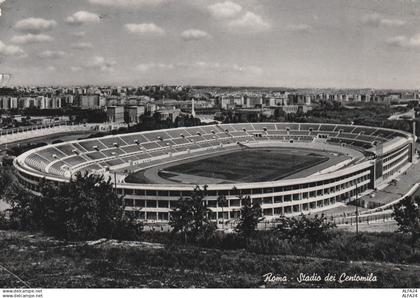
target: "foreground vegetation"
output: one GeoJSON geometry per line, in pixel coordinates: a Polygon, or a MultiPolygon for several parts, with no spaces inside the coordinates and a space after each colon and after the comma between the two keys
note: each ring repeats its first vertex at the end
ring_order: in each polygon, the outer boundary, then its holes
{"type": "MultiPolygon", "coordinates": [[[[344,233],[331,248],[326,248],[323,255],[315,256],[321,249],[315,251],[309,256],[301,256],[294,251],[292,255],[283,253],[284,246],[274,250],[274,244],[266,241],[267,235],[261,234],[261,239],[256,238],[251,250],[245,249],[225,250],[213,248],[204,248],[188,245],[148,245],[137,242],[124,242],[110,241],[96,244],[89,242],[70,242],[60,241],[37,234],[29,234],[25,232],[0,231],[0,263],[32,287],[62,288],[89,287],[208,287],[214,288],[225,287],[406,287],[416,288],[420,286],[420,264],[418,259],[405,263],[400,263],[410,251],[409,247],[400,251],[401,247],[393,247],[398,241],[393,234],[362,235],[360,242],[354,242],[354,234],[344,233]],[[344,273],[351,276],[355,274],[366,276],[371,273],[377,278],[377,282],[305,282],[299,283],[297,279],[301,273],[325,276],[329,273],[339,276],[344,273]],[[271,273],[289,278],[287,282],[264,282],[264,274],[271,273]],[[395,253],[398,263],[379,262],[374,260],[380,259],[393,262],[387,257],[395,253]],[[349,262],[356,254],[360,260],[349,262]],[[335,255],[337,248],[341,249],[339,255],[335,255]]],[[[20,287],[24,286],[20,281],[4,271],[0,271],[0,287],[20,287]]],[[[144,233],[142,237],[156,240],[160,237],[167,239],[168,235],[156,235],[144,233]]],[[[284,251],[295,249],[290,247],[284,251]]]]}

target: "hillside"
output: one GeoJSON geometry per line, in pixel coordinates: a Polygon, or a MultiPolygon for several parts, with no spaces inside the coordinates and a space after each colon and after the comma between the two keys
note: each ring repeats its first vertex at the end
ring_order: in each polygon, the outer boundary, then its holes
{"type": "Polygon", "coordinates": [[[125,288],[162,287],[204,287],[209,288],[230,287],[386,287],[413,288],[420,287],[420,259],[409,264],[388,263],[365,261],[345,261],[336,259],[274,254],[259,254],[241,250],[204,249],[191,246],[168,246],[143,242],[131,242],[103,241],[73,243],[60,241],[38,234],[13,231],[0,231],[0,287],[9,288],[29,286],[39,288],[76,288],[99,287],[125,288]],[[338,282],[339,276],[344,273],[351,277],[355,274],[369,277],[371,282],[338,282]],[[321,281],[307,282],[298,282],[301,273],[307,274],[316,280],[317,275],[321,277],[321,281]],[[337,282],[324,282],[324,277],[329,274],[336,275],[337,282]],[[264,283],[263,274],[273,273],[272,279],[277,281],[264,283]],[[287,282],[280,281],[285,275],[287,282]],[[372,276],[376,276],[376,281],[372,280],[372,276]]]}

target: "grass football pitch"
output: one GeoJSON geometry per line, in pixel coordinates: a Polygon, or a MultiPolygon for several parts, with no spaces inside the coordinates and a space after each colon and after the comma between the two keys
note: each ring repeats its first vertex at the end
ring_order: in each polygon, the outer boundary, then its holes
{"type": "Polygon", "coordinates": [[[301,150],[296,150],[290,151],[275,149],[251,149],[214,156],[204,159],[197,160],[180,164],[166,168],[164,170],[172,173],[185,174],[197,176],[216,178],[224,180],[242,182],[257,182],[278,180],[328,160],[328,157],[301,150]]]}

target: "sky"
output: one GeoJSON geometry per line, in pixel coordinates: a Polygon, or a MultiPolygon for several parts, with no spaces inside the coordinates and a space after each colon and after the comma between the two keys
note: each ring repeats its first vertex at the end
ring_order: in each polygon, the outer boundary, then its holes
{"type": "Polygon", "coordinates": [[[152,84],[246,86],[317,88],[420,88],[420,0],[153,0],[0,0],[0,72],[13,74],[11,85],[147,85],[152,84]]]}

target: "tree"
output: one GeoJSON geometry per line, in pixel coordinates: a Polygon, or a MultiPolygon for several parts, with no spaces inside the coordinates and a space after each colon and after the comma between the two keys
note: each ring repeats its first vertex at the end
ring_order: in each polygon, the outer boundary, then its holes
{"type": "Polygon", "coordinates": [[[275,230],[281,238],[290,240],[291,241],[300,241],[304,239],[308,240],[311,245],[327,243],[333,238],[333,233],[330,232],[337,226],[333,222],[329,221],[323,214],[321,216],[317,215],[313,217],[309,217],[303,214],[298,217],[288,217],[282,216],[278,219],[278,223],[275,230]]]}
{"type": "Polygon", "coordinates": [[[256,230],[259,222],[262,215],[262,211],[260,205],[258,201],[251,202],[250,196],[243,197],[239,197],[243,206],[240,210],[240,215],[239,222],[236,228],[237,233],[243,238],[248,239],[256,230]]]}
{"type": "Polygon", "coordinates": [[[10,205],[10,208],[6,210],[9,214],[9,223],[10,227],[17,229],[26,230],[36,230],[37,228],[36,224],[34,221],[32,206],[35,196],[31,193],[14,182],[8,189],[7,193],[5,197],[5,201],[10,205]]]}
{"type": "Polygon", "coordinates": [[[181,197],[176,204],[176,208],[172,211],[169,224],[173,228],[172,233],[181,233],[184,237],[184,241],[195,243],[204,241],[212,235],[215,229],[215,225],[209,219],[208,215],[210,211],[207,207],[206,201],[204,199],[207,194],[207,185],[202,189],[198,186],[196,186],[190,197],[181,197]]]}
{"type": "Polygon", "coordinates": [[[12,174],[10,170],[3,167],[0,167],[0,200],[5,200],[8,192],[13,182],[13,178],[12,174]]]}
{"type": "Polygon", "coordinates": [[[420,196],[415,197],[407,197],[402,200],[398,203],[394,205],[393,216],[397,223],[399,227],[398,231],[411,236],[411,245],[414,253],[416,243],[420,237],[420,196]]]}
{"type": "Polygon", "coordinates": [[[114,238],[121,239],[122,233],[127,239],[127,235],[131,234],[130,238],[136,239],[142,228],[142,225],[127,218],[124,210],[123,197],[116,194],[113,189],[113,185],[110,180],[105,181],[103,176],[91,175],[78,173],[69,183],[64,183],[59,185],[49,182],[41,182],[40,189],[41,196],[35,196],[30,204],[30,209],[34,224],[42,230],[53,236],[70,240],[87,240],[101,238],[114,238]],[[130,228],[130,233],[126,231],[130,228]]]}
{"type": "Polygon", "coordinates": [[[224,195],[219,195],[217,198],[217,202],[219,207],[221,207],[222,211],[222,225],[224,229],[225,220],[224,215],[224,207],[226,206],[227,202],[226,196],[224,195]]]}

